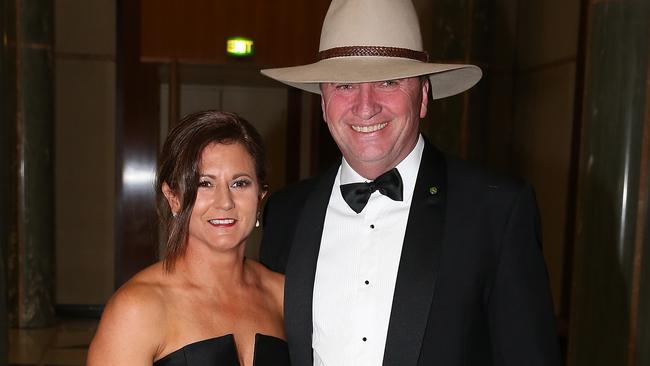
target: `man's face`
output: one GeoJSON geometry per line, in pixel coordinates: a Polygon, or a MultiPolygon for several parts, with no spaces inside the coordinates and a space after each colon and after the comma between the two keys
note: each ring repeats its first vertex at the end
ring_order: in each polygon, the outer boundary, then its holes
{"type": "Polygon", "coordinates": [[[323,116],[333,137],[344,157],[356,171],[368,179],[373,179],[380,174],[391,169],[407,156],[416,144],[419,132],[419,121],[426,115],[429,83],[416,77],[402,79],[350,84],[340,83],[321,83],[323,116]]]}

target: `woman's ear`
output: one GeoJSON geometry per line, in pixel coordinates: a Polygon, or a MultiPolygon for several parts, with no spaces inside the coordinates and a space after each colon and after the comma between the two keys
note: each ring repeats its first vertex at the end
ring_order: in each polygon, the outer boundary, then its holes
{"type": "Polygon", "coordinates": [[[260,202],[265,198],[268,193],[268,185],[264,185],[261,189],[258,196],[260,202]]]}
{"type": "Polygon", "coordinates": [[[171,213],[175,216],[180,211],[181,207],[180,201],[174,192],[169,186],[166,182],[163,182],[162,187],[162,192],[166,199],[170,207],[171,213]]]}

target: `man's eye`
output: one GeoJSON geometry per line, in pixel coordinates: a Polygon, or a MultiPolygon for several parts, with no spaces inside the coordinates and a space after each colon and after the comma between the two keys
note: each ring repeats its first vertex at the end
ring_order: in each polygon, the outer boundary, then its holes
{"type": "Polygon", "coordinates": [[[393,87],[399,85],[399,82],[395,80],[385,80],[387,81],[382,81],[380,84],[381,87],[393,87]]]}
{"type": "Polygon", "coordinates": [[[348,90],[352,89],[352,84],[336,84],[335,87],[338,90],[348,90]]]}
{"type": "Polygon", "coordinates": [[[245,179],[239,179],[241,180],[236,180],[236,181],[232,183],[232,187],[235,188],[243,188],[248,186],[252,183],[249,180],[245,179]]]}

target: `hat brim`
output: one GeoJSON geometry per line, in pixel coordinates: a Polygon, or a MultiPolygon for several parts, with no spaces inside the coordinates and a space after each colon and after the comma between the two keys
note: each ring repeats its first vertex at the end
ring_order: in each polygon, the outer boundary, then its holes
{"type": "Polygon", "coordinates": [[[460,93],[470,88],[480,80],[482,73],[478,66],[461,64],[447,64],[427,63],[404,58],[361,56],[325,59],[311,64],[292,67],[268,69],[261,70],[262,74],[285,84],[310,92],[320,94],[319,84],[328,82],[347,83],[358,83],[397,79],[426,75],[430,77],[433,99],[439,99],[460,93]]]}

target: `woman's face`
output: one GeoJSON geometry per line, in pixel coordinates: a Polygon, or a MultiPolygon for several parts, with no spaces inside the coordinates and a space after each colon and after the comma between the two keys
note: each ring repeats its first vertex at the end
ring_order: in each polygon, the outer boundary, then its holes
{"type": "Polygon", "coordinates": [[[199,185],[195,202],[190,218],[189,229],[188,246],[205,245],[213,249],[226,250],[234,248],[245,242],[252,230],[257,219],[258,205],[263,196],[256,176],[255,165],[252,157],[240,143],[225,144],[217,143],[212,143],[203,150],[201,157],[199,185]]]}

